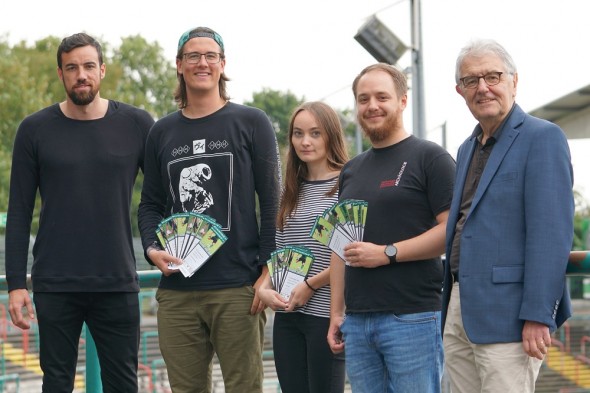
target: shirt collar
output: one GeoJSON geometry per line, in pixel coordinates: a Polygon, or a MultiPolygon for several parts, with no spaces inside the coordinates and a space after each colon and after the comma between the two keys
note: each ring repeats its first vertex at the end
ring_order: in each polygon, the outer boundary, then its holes
{"type": "MultiPolygon", "coordinates": [[[[510,111],[498,128],[488,140],[493,140],[494,142],[489,143],[494,143],[498,141],[502,134],[508,119],[509,119],[513,112],[515,107],[516,107],[516,103],[514,103],[510,111]]],[[[472,134],[472,138],[476,138],[481,144],[481,136],[483,131],[479,123],[478,123],[475,128],[472,134]]]]}

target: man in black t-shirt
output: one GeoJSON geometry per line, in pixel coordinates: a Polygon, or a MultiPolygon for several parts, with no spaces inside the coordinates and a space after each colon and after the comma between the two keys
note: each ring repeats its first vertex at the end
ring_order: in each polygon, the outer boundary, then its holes
{"type": "Polygon", "coordinates": [[[343,167],[340,178],[340,199],[360,199],[369,202],[363,242],[353,242],[344,248],[345,262],[333,253],[330,273],[331,295],[331,318],[328,340],[334,353],[345,349],[347,374],[354,392],[379,392],[388,391],[433,393],[439,392],[443,366],[440,315],[441,309],[442,267],[440,256],[444,251],[445,228],[452,194],[455,164],[449,154],[438,145],[412,136],[403,127],[403,112],[407,103],[407,85],[405,76],[393,66],[381,63],[363,69],[353,84],[358,120],[373,147],[356,157],[343,167]]]}

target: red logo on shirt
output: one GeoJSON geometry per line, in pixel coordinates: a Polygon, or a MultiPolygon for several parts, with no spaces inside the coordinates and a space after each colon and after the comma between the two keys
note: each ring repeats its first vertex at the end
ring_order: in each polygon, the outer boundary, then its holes
{"type": "Polygon", "coordinates": [[[407,165],[407,162],[404,162],[395,180],[385,180],[380,183],[380,188],[382,188],[398,186],[400,182],[405,169],[407,165]]]}

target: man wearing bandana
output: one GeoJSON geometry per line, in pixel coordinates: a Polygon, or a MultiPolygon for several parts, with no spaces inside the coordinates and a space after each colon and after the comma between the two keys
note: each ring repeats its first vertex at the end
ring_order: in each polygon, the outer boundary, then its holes
{"type": "Polygon", "coordinates": [[[274,130],[266,114],[260,110],[230,102],[226,91],[225,58],[224,44],[221,36],[209,28],[201,27],[187,31],[180,37],[176,59],[178,86],[174,95],[180,110],[159,120],[150,131],[146,147],[145,177],[139,212],[139,225],[148,261],[159,268],[163,274],[156,297],[159,303],[158,324],[160,346],[167,368],[171,389],[176,393],[212,392],[211,367],[213,355],[217,354],[223,375],[225,391],[229,393],[262,392],[262,348],[265,313],[256,291],[267,275],[266,263],[275,247],[275,224],[280,184],[278,152],[274,130]],[[205,264],[190,277],[185,277],[173,266],[183,261],[163,251],[157,241],[155,230],[162,219],[173,214],[188,211],[208,215],[220,224],[228,240],[205,264]],[[259,203],[260,226],[256,214],[257,198],[259,203]]]}

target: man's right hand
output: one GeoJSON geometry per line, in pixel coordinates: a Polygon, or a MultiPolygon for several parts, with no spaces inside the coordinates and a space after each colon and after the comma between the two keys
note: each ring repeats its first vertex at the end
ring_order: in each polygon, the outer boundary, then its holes
{"type": "Polygon", "coordinates": [[[147,253],[148,258],[153,262],[156,267],[161,271],[163,275],[168,276],[175,273],[179,273],[178,269],[169,269],[169,263],[176,265],[182,265],[182,260],[167,253],[166,251],[154,249],[150,249],[147,253]]]}
{"type": "Polygon", "coordinates": [[[332,352],[336,354],[343,352],[345,346],[340,328],[341,325],[344,319],[343,317],[335,317],[331,316],[329,328],[327,338],[328,343],[332,352]]]}
{"type": "Polygon", "coordinates": [[[22,329],[30,329],[30,321],[35,318],[33,306],[32,302],[27,289],[15,289],[9,292],[9,311],[11,318],[13,324],[22,329]],[[28,315],[23,315],[23,308],[26,308],[28,315]]]}

